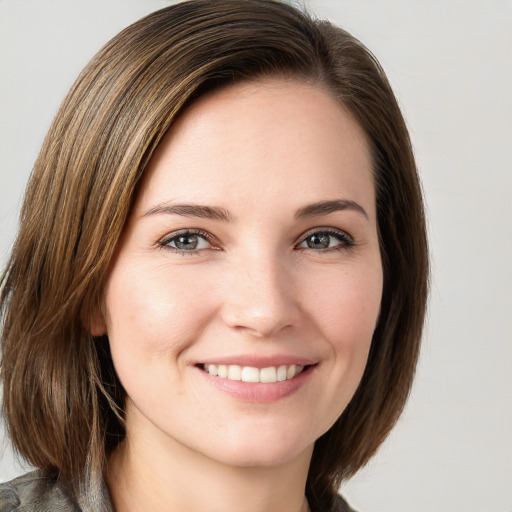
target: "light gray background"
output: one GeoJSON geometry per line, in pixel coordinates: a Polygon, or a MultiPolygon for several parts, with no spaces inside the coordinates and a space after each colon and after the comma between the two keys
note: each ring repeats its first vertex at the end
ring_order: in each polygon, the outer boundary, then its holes
{"type": "MultiPolygon", "coordinates": [[[[433,274],[430,313],[416,385],[407,408],[399,424],[373,461],[342,489],[344,493],[360,512],[512,512],[512,159],[511,155],[512,83],[512,0],[428,0],[311,0],[305,5],[322,17],[328,17],[359,37],[379,58],[391,80],[407,118],[424,184],[429,211],[433,274]]],[[[170,3],[162,0],[0,0],[0,263],[4,263],[15,233],[23,188],[44,135],[59,104],[78,72],[104,42],[126,25],[145,14],[170,3]]],[[[5,440],[0,467],[0,482],[24,471],[15,463],[5,440]]]]}

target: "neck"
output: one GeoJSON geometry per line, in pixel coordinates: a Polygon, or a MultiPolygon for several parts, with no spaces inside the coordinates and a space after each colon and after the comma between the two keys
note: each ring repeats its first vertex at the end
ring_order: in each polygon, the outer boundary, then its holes
{"type": "Polygon", "coordinates": [[[116,512],[164,512],[210,512],[214,511],[233,512],[307,512],[308,508],[304,493],[307,475],[312,449],[282,464],[263,467],[240,467],[224,464],[193,451],[166,436],[153,435],[137,436],[137,431],[132,432],[128,429],[126,438],[110,457],[107,475],[107,481],[116,512]]]}

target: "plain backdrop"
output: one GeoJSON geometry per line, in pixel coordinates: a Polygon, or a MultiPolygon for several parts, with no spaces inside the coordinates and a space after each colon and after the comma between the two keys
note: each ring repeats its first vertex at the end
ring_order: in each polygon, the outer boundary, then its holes
{"type": "MultiPolygon", "coordinates": [[[[417,379],[410,401],[396,428],[372,462],[341,490],[360,512],[512,512],[512,134],[512,0],[435,0],[311,0],[305,4],[321,17],[328,17],[358,37],[376,54],[387,72],[405,114],[412,137],[428,203],[433,275],[430,311],[417,379]]],[[[153,10],[171,3],[160,0],[0,0],[0,263],[4,265],[16,231],[18,213],[25,184],[43,138],[57,107],[78,73],[99,47],[126,25],[153,10]]],[[[0,482],[25,471],[15,460],[5,439],[0,450],[0,482]]]]}

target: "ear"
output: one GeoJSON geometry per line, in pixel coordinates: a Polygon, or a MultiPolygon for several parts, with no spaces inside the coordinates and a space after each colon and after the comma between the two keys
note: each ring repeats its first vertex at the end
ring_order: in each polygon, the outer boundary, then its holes
{"type": "Polygon", "coordinates": [[[107,327],[104,314],[99,307],[96,307],[93,312],[89,313],[85,319],[83,320],[83,324],[85,328],[92,336],[97,337],[102,336],[107,334],[107,327]]]}

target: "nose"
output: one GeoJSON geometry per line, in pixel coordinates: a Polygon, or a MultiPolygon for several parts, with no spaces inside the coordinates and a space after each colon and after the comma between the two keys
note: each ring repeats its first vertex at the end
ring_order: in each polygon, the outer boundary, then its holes
{"type": "Polygon", "coordinates": [[[221,315],[225,324],[238,330],[244,330],[254,336],[262,338],[269,338],[288,328],[298,326],[301,316],[299,304],[297,298],[295,281],[292,270],[284,264],[271,257],[258,257],[254,255],[250,258],[241,258],[240,263],[230,268],[229,275],[223,284],[223,301],[221,315]]]}

